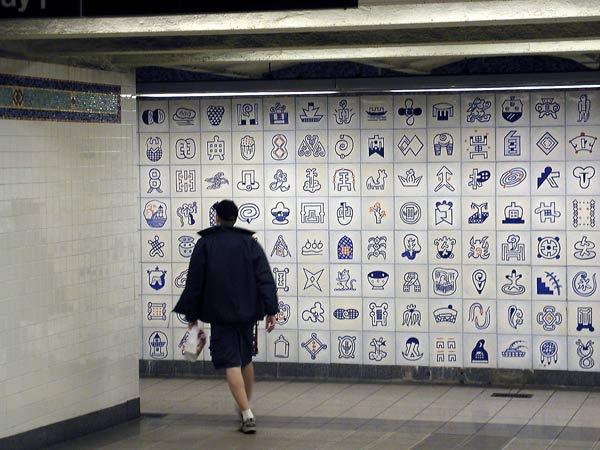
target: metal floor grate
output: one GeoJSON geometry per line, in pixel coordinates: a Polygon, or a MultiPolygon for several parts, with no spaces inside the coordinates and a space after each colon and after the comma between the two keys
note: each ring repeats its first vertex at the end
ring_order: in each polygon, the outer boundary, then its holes
{"type": "Polygon", "coordinates": [[[512,398],[532,398],[533,394],[513,393],[494,393],[490,395],[492,396],[490,397],[512,398]]]}

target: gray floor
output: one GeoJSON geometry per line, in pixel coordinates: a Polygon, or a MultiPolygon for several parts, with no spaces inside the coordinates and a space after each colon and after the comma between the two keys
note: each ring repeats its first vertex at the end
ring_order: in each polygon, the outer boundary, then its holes
{"type": "Polygon", "coordinates": [[[274,381],[257,383],[252,405],[257,418],[258,434],[245,436],[237,431],[237,416],[224,380],[164,379],[141,379],[142,419],[52,447],[52,450],[131,449],[171,449],[176,450],[199,449],[342,449],[346,450],[357,449],[481,449],[600,449],[600,392],[539,390],[515,390],[471,387],[274,381]],[[524,399],[490,397],[497,393],[532,393],[532,398],[524,399]]]}

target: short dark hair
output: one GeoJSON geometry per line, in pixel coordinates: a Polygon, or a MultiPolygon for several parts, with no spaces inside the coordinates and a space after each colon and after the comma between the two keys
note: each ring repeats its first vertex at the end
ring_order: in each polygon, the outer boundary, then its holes
{"type": "Polygon", "coordinates": [[[234,202],[230,200],[223,200],[216,203],[213,206],[222,223],[231,225],[235,223],[237,219],[238,213],[238,209],[234,202]]]}

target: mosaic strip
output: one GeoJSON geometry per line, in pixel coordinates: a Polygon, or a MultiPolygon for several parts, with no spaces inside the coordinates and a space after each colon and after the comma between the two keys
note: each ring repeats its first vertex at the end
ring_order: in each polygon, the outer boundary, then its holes
{"type": "Polygon", "coordinates": [[[0,118],[30,120],[42,120],[86,122],[120,123],[121,119],[121,86],[76,82],[0,74],[0,118]]]}

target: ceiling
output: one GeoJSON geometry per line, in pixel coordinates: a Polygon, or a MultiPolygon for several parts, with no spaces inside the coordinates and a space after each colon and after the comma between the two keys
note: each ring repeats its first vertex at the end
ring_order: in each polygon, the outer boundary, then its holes
{"type": "Polygon", "coordinates": [[[290,11],[245,14],[217,14],[151,17],[0,20],[0,56],[61,63],[72,65],[126,71],[150,66],[198,72],[240,79],[260,79],[300,63],[323,62],[352,62],[412,75],[434,74],[438,68],[474,58],[527,57],[557,57],[571,62],[581,70],[598,70],[600,63],[600,0],[546,0],[542,5],[536,0],[476,1],[391,1],[362,0],[358,8],[343,10],[290,11]]]}

